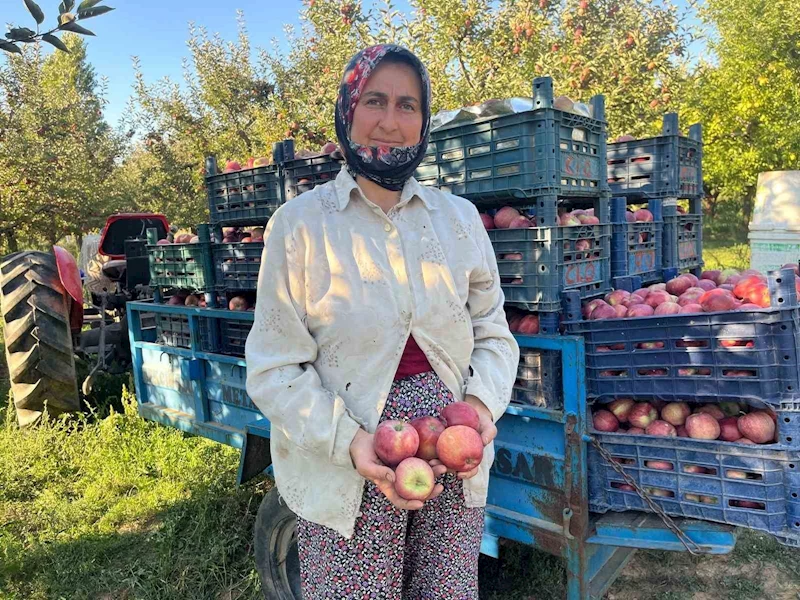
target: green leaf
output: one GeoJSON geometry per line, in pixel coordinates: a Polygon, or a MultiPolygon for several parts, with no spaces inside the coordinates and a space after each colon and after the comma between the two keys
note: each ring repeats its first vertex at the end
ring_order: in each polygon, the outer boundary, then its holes
{"type": "Polygon", "coordinates": [[[56,48],[65,52],[69,53],[69,50],[62,40],[55,36],[51,34],[45,34],[42,36],[42,40],[51,44],[56,48]]]}
{"type": "Polygon", "coordinates": [[[93,32],[79,25],[73,21],[63,24],[60,29],[78,34],[92,36],[96,36],[93,32]]]}
{"type": "Polygon", "coordinates": [[[16,45],[10,42],[0,41],[0,49],[10,53],[16,53],[21,54],[21,49],[16,45]]]}
{"type": "Polygon", "coordinates": [[[63,0],[59,5],[59,14],[63,14],[71,11],[74,5],[74,0],[63,0]]]}
{"type": "Polygon", "coordinates": [[[93,7],[100,3],[103,0],[83,0],[78,7],[77,11],[80,12],[93,7]]]}
{"type": "Polygon", "coordinates": [[[34,0],[24,0],[25,5],[30,13],[38,24],[41,24],[44,20],[44,14],[41,9],[38,5],[34,0]]]}
{"type": "Polygon", "coordinates": [[[37,33],[28,28],[22,28],[13,28],[7,33],[5,37],[10,40],[19,41],[27,39],[33,36],[37,33]]]}
{"type": "Polygon", "coordinates": [[[91,8],[83,10],[79,10],[77,14],[78,19],[86,19],[102,15],[111,11],[115,9],[105,6],[99,6],[95,8],[91,8]]]}

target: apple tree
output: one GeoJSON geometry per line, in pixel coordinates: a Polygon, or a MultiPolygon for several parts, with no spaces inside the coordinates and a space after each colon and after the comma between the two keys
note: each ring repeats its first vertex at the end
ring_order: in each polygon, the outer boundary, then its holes
{"type": "Polygon", "coordinates": [[[751,218],[758,174],[763,171],[800,168],[800,122],[795,109],[800,103],[800,45],[796,32],[800,30],[800,5],[786,0],[740,2],[733,0],[707,0],[700,16],[717,32],[708,42],[714,59],[700,63],[696,85],[687,102],[691,116],[704,123],[704,176],[707,188],[707,211],[714,219],[710,220],[713,233],[741,239],[751,218]]]}
{"type": "Polygon", "coordinates": [[[121,144],[103,119],[104,87],[87,61],[84,43],[77,35],[67,34],[62,41],[67,51],[45,55],[40,44],[25,46],[20,52],[7,55],[6,63],[0,67],[0,204],[0,247],[4,253],[26,247],[44,247],[71,233],[77,236],[100,225],[108,205],[108,181],[121,144]]]}

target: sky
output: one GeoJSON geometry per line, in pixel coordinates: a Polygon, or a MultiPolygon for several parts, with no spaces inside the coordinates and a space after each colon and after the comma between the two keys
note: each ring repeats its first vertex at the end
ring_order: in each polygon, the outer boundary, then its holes
{"type": "MultiPolygon", "coordinates": [[[[88,57],[97,74],[108,79],[108,103],[106,118],[111,125],[116,125],[125,110],[134,79],[131,57],[138,56],[147,82],[151,83],[165,76],[170,76],[173,81],[182,82],[181,59],[189,55],[186,43],[190,21],[205,27],[212,33],[218,33],[225,39],[235,39],[237,31],[236,14],[238,8],[243,9],[246,24],[253,46],[269,48],[273,38],[285,40],[283,28],[286,24],[299,25],[299,14],[302,8],[301,0],[239,0],[235,3],[224,0],[105,0],[102,4],[114,7],[114,11],[82,23],[94,32],[98,37],[86,37],[88,57]]],[[[34,22],[24,6],[23,0],[4,0],[0,14],[7,23],[30,27],[34,22]]],[[[54,22],[57,16],[58,0],[36,0],[46,15],[44,25],[54,22]]],[[[407,0],[394,0],[395,9],[405,12],[410,10],[407,0]]],[[[371,0],[364,0],[365,7],[375,3],[371,0]]]]}

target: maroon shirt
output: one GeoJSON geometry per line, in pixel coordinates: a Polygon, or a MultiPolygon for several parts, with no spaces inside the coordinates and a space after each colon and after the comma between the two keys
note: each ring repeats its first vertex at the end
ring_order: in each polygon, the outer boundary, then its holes
{"type": "Polygon", "coordinates": [[[409,337],[394,378],[396,380],[433,370],[425,355],[412,336],[409,337]]]}

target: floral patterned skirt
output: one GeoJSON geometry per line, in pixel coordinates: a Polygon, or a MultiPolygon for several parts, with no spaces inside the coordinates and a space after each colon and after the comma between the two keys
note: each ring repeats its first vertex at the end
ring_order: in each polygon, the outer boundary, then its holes
{"type": "MultiPolygon", "coordinates": [[[[303,596],[307,600],[348,600],[353,599],[402,600],[478,600],[478,559],[484,524],[484,509],[465,507],[462,481],[449,473],[439,478],[445,490],[418,511],[404,511],[393,506],[371,481],[366,483],[353,537],[348,539],[329,528],[298,518],[298,545],[303,596]]],[[[438,416],[443,408],[454,401],[452,394],[433,371],[395,381],[380,420],[398,419],[409,420],[423,416],[438,416]]]]}

